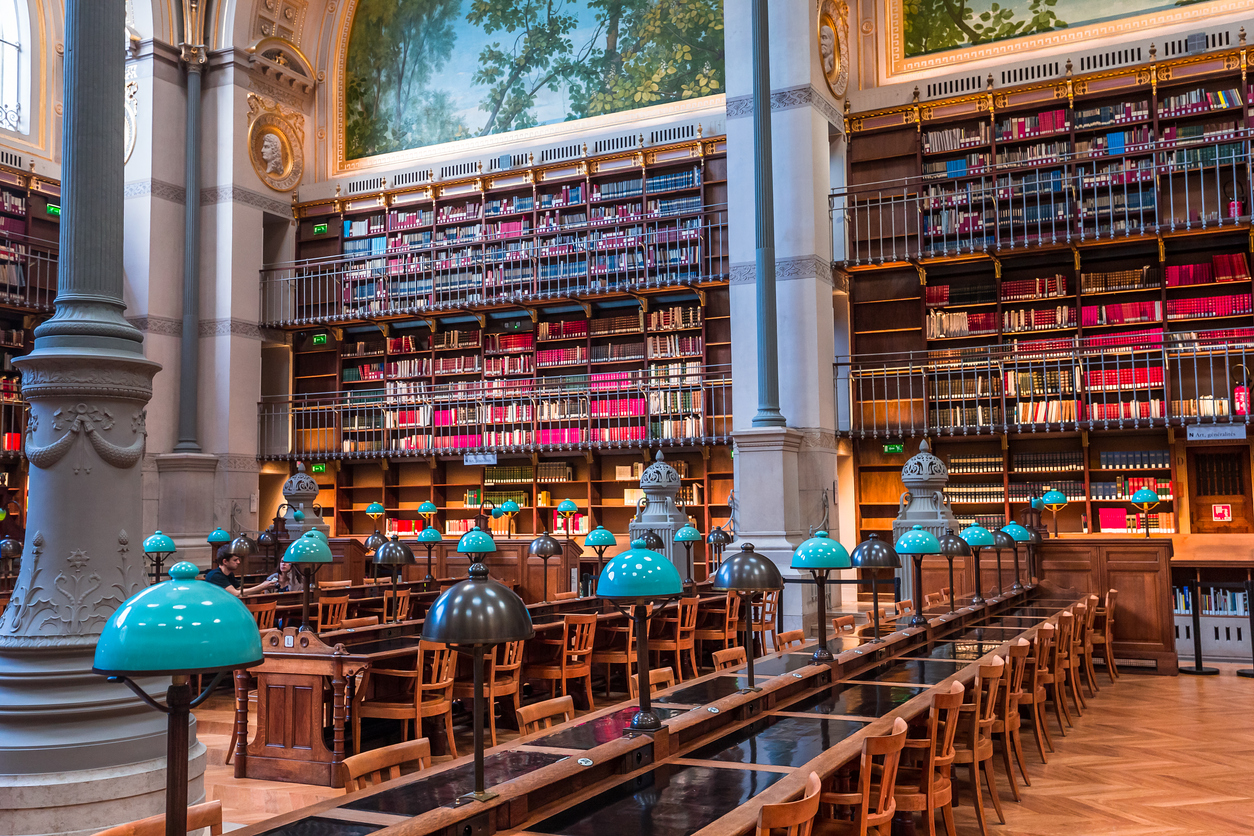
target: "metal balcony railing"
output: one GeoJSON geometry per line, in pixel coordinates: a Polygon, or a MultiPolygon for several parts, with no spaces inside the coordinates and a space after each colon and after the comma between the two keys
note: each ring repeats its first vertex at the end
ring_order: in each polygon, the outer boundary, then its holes
{"type": "Polygon", "coordinates": [[[1197,424],[1251,424],[1250,393],[1254,367],[1254,329],[1228,329],[1194,332],[1144,331],[1099,337],[1024,341],[1018,345],[842,357],[834,364],[838,434],[858,438],[940,436],[1145,428],[1197,424]]]}
{"type": "Polygon", "coordinates": [[[1251,216],[1246,196],[1251,194],[1250,130],[1234,128],[1221,136],[1162,139],[1127,146],[1122,154],[1109,154],[1097,149],[968,166],[966,160],[947,169],[942,161],[937,171],[919,177],[850,186],[832,192],[829,201],[835,257],[851,267],[975,253],[1004,253],[1008,251],[1248,224],[1251,216]]]}
{"type": "Polygon", "coordinates": [[[9,380],[3,382],[6,388],[0,401],[0,456],[7,458],[16,458],[22,456],[27,405],[16,392],[8,390],[9,380]]]}
{"type": "Polygon", "coordinates": [[[504,305],[657,288],[701,285],[726,279],[728,250],[726,207],[715,207],[696,212],[647,213],[544,227],[547,218],[539,218],[540,227],[515,236],[480,236],[406,246],[398,234],[387,234],[386,246],[375,252],[267,266],[261,272],[261,321],[269,328],[433,313],[479,306],[504,305]]]}
{"type": "Polygon", "coordinates": [[[729,367],[692,365],[685,373],[664,374],[651,369],[526,380],[506,380],[430,386],[420,393],[398,394],[387,389],[263,400],[259,405],[259,457],[265,459],[330,458],[346,459],[465,454],[479,452],[518,453],[546,451],[687,446],[730,443],[731,433],[731,379],[729,367]]]}
{"type": "Polygon", "coordinates": [[[55,253],[56,243],[5,232],[0,235],[0,302],[34,312],[49,312],[53,310],[57,289],[58,258],[55,253]]]}

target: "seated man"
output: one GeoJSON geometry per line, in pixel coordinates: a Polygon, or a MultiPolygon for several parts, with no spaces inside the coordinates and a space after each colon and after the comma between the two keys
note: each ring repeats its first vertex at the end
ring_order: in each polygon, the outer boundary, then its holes
{"type": "Polygon", "coordinates": [[[217,567],[206,573],[205,581],[216,585],[225,589],[232,594],[237,596],[254,594],[270,590],[275,584],[271,578],[255,586],[241,591],[242,585],[241,579],[235,574],[241,563],[241,558],[236,555],[229,553],[227,546],[221,546],[218,551],[216,557],[217,567]]]}

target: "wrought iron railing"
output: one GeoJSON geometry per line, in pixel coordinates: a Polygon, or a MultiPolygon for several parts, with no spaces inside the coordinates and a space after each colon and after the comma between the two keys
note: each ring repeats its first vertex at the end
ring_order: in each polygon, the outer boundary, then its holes
{"type": "Polygon", "coordinates": [[[55,253],[56,242],[49,242],[7,232],[0,232],[0,303],[37,312],[48,312],[54,309],[57,286],[58,257],[55,253]]]}
{"type": "Polygon", "coordinates": [[[940,351],[906,352],[838,358],[834,366],[838,434],[860,438],[1063,432],[1081,430],[1129,429],[1196,424],[1251,424],[1250,391],[1254,375],[1254,329],[1227,329],[1197,332],[1142,331],[1101,337],[1024,341],[1014,345],[940,351]]]}
{"type": "Polygon", "coordinates": [[[0,400],[0,457],[15,458],[22,455],[23,444],[26,421],[26,403],[22,400],[16,390],[16,381],[7,379],[0,382],[4,386],[3,396],[0,400]]]}
{"type": "Polygon", "coordinates": [[[501,453],[704,445],[730,443],[732,402],[730,367],[694,365],[683,373],[665,374],[655,369],[521,380],[507,380],[427,386],[419,392],[402,394],[389,389],[265,399],[259,405],[259,456],[264,459],[327,458],[351,459],[495,452],[501,453]]]}
{"type": "Polygon", "coordinates": [[[965,164],[917,177],[850,186],[832,192],[829,202],[836,259],[852,266],[896,262],[981,252],[1000,253],[1021,249],[1249,224],[1251,131],[1235,128],[1222,135],[1142,142],[1118,154],[1068,152],[1049,157],[969,168],[965,164]]]}
{"type": "Polygon", "coordinates": [[[261,272],[261,322],[268,327],[281,327],[433,313],[479,306],[504,305],[657,288],[699,285],[726,279],[728,250],[726,209],[721,206],[700,211],[628,216],[559,227],[537,228],[518,235],[439,241],[410,246],[403,245],[399,234],[387,234],[387,247],[375,252],[267,266],[261,272]]]}

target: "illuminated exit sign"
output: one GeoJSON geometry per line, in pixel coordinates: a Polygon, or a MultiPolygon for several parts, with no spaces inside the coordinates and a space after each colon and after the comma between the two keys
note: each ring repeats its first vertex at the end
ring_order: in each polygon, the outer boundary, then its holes
{"type": "Polygon", "coordinates": [[[316,235],[324,234],[328,232],[328,223],[316,223],[313,228],[313,233],[316,235]]]}
{"type": "Polygon", "coordinates": [[[311,473],[326,473],[326,463],[315,463],[311,465],[311,473]]]}
{"type": "Polygon", "coordinates": [[[320,333],[312,335],[312,345],[326,345],[328,341],[328,335],[325,333],[320,333]]]}
{"type": "Polygon", "coordinates": [[[46,204],[46,211],[49,216],[60,218],[62,212],[60,205],[52,204],[46,204]]]}
{"type": "Polygon", "coordinates": [[[897,443],[893,444],[883,444],[883,452],[886,454],[895,454],[904,453],[904,443],[897,443]]]}

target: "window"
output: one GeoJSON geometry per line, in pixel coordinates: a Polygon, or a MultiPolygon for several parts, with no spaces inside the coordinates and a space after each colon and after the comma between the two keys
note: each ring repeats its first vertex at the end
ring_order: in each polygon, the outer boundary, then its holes
{"type": "Polygon", "coordinates": [[[0,0],[0,128],[21,133],[28,133],[30,83],[30,41],[29,10],[26,0],[0,0]]]}

